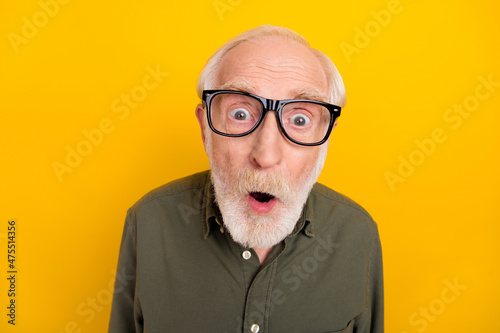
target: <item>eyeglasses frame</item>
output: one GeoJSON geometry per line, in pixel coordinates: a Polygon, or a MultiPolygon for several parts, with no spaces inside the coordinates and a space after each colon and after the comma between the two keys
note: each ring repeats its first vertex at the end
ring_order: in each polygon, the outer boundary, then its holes
{"type": "Polygon", "coordinates": [[[206,108],[207,114],[207,119],[210,129],[217,134],[228,137],[242,137],[250,134],[259,127],[268,111],[272,111],[276,112],[280,129],[284,136],[293,143],[304,146],[318,146],[326,142],[331,133],[334,124],[341,112],[341,107],[336,105],[314,100],[302,99],[295,99],[275,100],[266,98],[246,92],[230,90],[203,90],[202,95],[203,107],[206,108]],[[211,119],[211,112],[210,107],[212,99],[216,96],[224,93],[237,94],[252,97],[260,102],[262,106],[262,111],[260,117],[254,126],[247,132],[239,134],[229,134],[218,131],[213,125],[211,119]],[[297,141],[290,137],[285,130],[282,121],[282,111],[284,106],[295,102],[308,102],[323,106],[329,110],[331,116],[329,126],[325,136],[321,141],[314,143],[305,143],[297,141]]]}

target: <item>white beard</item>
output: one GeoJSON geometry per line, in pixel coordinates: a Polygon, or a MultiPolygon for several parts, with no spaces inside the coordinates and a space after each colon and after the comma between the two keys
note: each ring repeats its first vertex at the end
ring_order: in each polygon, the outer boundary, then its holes
{"type": "Polygon", "coordinates": [[[232,170],[227,171],[214,163],[211,141],[211,133],[206,133],[206,146],[211,168],[211,177],[215,192],[215,197],[223,218],[223,223],[235,242],[247,248],[270,248],[277,244],[290,235],[301,215],[304,206],[311,190],[318,178],[323,168],[327,153],[327,145],[322,147],[316,163],[310,170],[306,170],[299,178],[293,181],[288,173],[279,172],[269,173],[264,173],[255,169],[232,170]],[[247,195],[251,192],[258,192],[269,193],[278,200],[270,213],[263,215],[256,214],[250,207],[247,201],[247,195]]]}

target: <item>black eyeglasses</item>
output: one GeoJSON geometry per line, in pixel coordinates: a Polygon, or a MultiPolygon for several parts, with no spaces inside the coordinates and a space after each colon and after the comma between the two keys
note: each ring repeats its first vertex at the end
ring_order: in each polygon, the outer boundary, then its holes
{"type": "Polygon", "coordinates": [[[241,137],[252,133],[260,124],[264,118],[267,111],[271,110],[277,112],[280,130],[289,140],[299,145],[310,146],[320,145],[326,142],[332,130],[334,122],[340,115],[341,107],[335,105],[313,100],[301,99],[275,100],[265,98],[245,92],[226,90],[203,90],[202,100],[207,111],[208,124],[213,132],[228,137],[241,137]]]}

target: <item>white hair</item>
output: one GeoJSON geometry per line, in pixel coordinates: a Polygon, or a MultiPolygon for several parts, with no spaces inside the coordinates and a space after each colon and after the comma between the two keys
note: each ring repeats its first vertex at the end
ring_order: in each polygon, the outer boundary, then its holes
{"type": "Polygon", "coordinates": [[[222,59],[226,53],[238,45],[244,42],[255,40],[269,39],[278,37],[290,41],[294,41],[306,47],[318,58],[324,69],[328,82],[329,102],[337,105],[341,107],[345,107],[346,97],[344,83],[337,69],[330,58],[322,52],[311,47],[306,39],[290,29],[282,27],[270,25],[263,25],[252,29],[248,30],[238,35],[221,46],[208,60],[198,78],[197,91],[199,98],[201,99],[203,90],[210,89],[214,89],[215,81],[218,69],[222,59]]]}

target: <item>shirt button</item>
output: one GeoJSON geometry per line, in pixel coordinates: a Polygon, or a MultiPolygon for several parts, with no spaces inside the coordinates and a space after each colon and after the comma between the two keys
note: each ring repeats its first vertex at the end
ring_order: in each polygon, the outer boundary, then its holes
{"type": "Polygon", "coordinates": [[[247,250],[242,253],[242,257],[246,260],[250,259],[252,255],[250,251],[247,250]]]}
{"type": "Polygon", "coordinates": [[[251,326],[251,331],[252,333],[256,333],[259,332],[260,327],[258,326],[260,325],[254,324],[251,326]]]}

